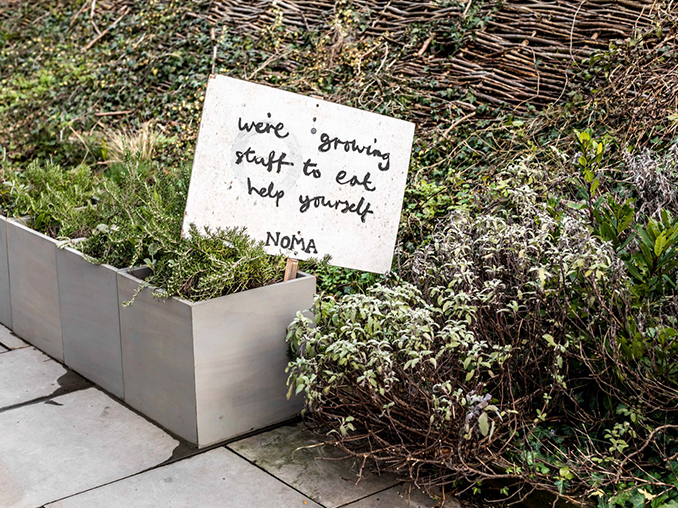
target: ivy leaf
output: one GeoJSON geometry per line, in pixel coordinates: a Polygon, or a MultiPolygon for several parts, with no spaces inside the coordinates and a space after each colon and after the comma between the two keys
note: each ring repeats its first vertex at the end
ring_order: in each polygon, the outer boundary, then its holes
{"type": "Polygon", "coordinates": [[[556,344],[553,336],[549,334],[544,334],[542,337],[546,340],[549,345],[553,347],[556,347],[557,344],[556,344]]]}
{"type": "Polygon", "coordinates": [[[569,467],[565,466],[567,467],[564,467],[560,468],[559,473],[561,478],[568,480],[570,480],[574,478],[574,476],[570,471],[569,467]]]}

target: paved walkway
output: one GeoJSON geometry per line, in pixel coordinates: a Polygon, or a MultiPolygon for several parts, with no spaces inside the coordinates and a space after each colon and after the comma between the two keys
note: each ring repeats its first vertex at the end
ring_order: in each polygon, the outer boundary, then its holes
{"type": "Polygon", "coordinates": [[[86,380],[13,335],[10,331],[0,326],[0,507],[5,508],[142,508],[208,508],[213,507],[242,508],[340,508],[378,508],[432,507],[435,503],[419,492],[403,495],[404,487],[392,475],[370,476],[356,484],[356,474],[352,460],[341,460],[336,450],[323,446],[309,447],[319,442],[299,424],[284,426],[221,446],[200,450],[174,437],[86,380]]]}

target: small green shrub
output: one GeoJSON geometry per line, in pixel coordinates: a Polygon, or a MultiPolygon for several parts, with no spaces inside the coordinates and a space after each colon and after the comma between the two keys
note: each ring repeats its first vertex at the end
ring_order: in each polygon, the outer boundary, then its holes
{"type": "Polygon", "coordinates": [[[97,206],[97,216],[85,240],[74,245],[92,261],[123,268],[144,264],[150,267],[152,272],[140,287],[153,286],[157,288],[154,293],[158,297],[176,296],[195,301],[207,299],[281,281],[286,262],[281,256],[268,256],[260,242],[255,242],[241,229],[206,231],[201,234],[193,227],[185,239],[181,237],[183,218],[191,172],[186,167],[173,171],[156,168],[148,172],[148,165],[139,157],[127,153],[124,169],[119,174],[119,181],[108,180],[104,186],[105,190],[97,206]]]}
{"type": "Polygon", "coordinates": [[[156,244],[159,251],[163,251],[163,255],[156,259],[145,259],[146,264],[152,268],[152,275],[145,281],[159,289],[155,291],[156,296],[177,295],[188,300],[199,301],[217,297],[282,281],[286,262],[282,256],[271,256],[264,251],[263,242],[258,242],[249,237],[243,229],[233,229],[199,232],[193,225],[186,239],[177,239],[167,244],[156,244]]]}
{"type": "Polygon", "coordinates": [[[101,189],[101,181],[85,164],[69,170],[55,164],[35,161],[22,170],[12,170],[6,165],[3,172],[4,197],[6,197],[5,212],[16,217],[29,217],[33,228],[52,237],[76,237],[84,234],[94,212],[92,207],[100,197],[101,189]]]}
{"type": "Polygon", "coordinates": [[[314,274],[317,279],[317,289],[322,292],[333,295],[352,294],[357,292],[364,293],[367,289],[375,284],[386,280],[386,276],[382,275],[334,266],[329,264],[330,259],[317,260],[316,258],[310,260],[301,262],[300,267],[303,271],[314,274]]]}
{"type": "Polygon", "coordinates": [[[149,172],[147,165],[137,157],[128,153],[123,171],[118,182],[111,180],[105,182],[103,193],[97,207],[97,216],[85,241],[79,243],[75,246],[93,261],[101,263],[107,263],[119,268],[131,267],[148,261],[151,265],[167,253],[161,248],[179,241],[190,176],[190,171],[184,167],[174,170],[154,170],[149,172]]]}
{"type": "Polygon", "coordinates": [[[445,448],[452,442],[459,445],[453,452],[468,460],[484,455],[499,421],[507,415],[489,401],[493,398],[473,389],[481,385],[476,380],[501,370],[511,351],[511,347],[495,347],[477,340],[465,322],[451,322],[442,328],[439,324],[437,310],[424,302],[419,291],[411,285],[405,284],[392,288],[376,284],[366,293],[317,300],[315,322],[300,314],[291,328],[288,337],[297,357],[290,365],[290,393],[306,392],[308,410],[316,422],[328,427],[341,438],[372,445],[371,456],[392,465],[403,465],[401,458],[408,457],[407,466],[410,470],[436,464],[436,458],[452,452],[445,448]],[[478,376],[467,375],[477,369],[478,376]]]}

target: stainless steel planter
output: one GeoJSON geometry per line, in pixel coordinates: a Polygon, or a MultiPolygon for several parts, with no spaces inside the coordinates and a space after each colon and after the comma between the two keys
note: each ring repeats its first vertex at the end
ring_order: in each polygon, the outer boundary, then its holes
{"type": "Polygon", "coordinates": [[[303,273],[293,280],[193,304],[177,298],[154,299],[150,288],[140,291],[133,306],[121,307],[136,291],[145,275],[142,271],[117,270],[107,265],[91,265],[78,251],[69,247],[58,249],[59,242],[30,228],[20,220],[0,218],[0,319],[8,319],[17,334],[38,348],[82,374],[179,436],[201,447],[208,446],[289,419],[299,412],[303,404],[302,397],[286,398],[286,368],[288,360],[285,330],[297,312],[312,307],[316,278],[303,273]]]}
{"type": "Polygon", "coordinates": [[[76,371],[119,398],[124,397],[117,285],[117,269],[109,265],[98,265],[88,262],[79,251],[69,247],[56,249],[59,303],[63,341],[64,363],[76,371]]]}
{"type": "Polygon", "coordinates": [[[4,216],[0,215],[0,323],[8,328],[12,329],[11,305],[10,284],[7,247],[6,224],[7,220],[4,216]]]}
{"type": "Polygon", "coordinates": [[[31,344],[58,360],[63,362],[63,349],[61,323],[59,305],[56,260],[57,241],[28,227],[21,219],[10,219],[5,222],[6,228],[9,274],[11,274],[10,286],[12,327],[15,333],[31,344]]]}
{"type": "MultiPolygon", "coordinates": [[[[288,361],[285,330],[298,311],[311,308],[315,291],[315,278],[301,272],[297,279],[197,303],[172,298],[165,300],[154,299],[150,289],[142,290],[132,306],[119,308],[125,393],[125,402],[184,439],[203,447],[291,418],[302,408],[302,397],[286,400],[286,367],[288,361]]],[[[144,277],[144,271],[118,272],[119,303],[129,300],[141,282],[134,274],[144,277]]]]}

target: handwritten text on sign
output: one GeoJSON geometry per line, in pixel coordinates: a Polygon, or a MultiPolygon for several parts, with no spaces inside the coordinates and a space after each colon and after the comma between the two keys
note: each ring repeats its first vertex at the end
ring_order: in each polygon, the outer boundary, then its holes
{"type": "Polygon", "coordinates": [[[414,130],[411,123],[222,76],[213,76],[208,84],[192,174],[184,223],[185,234],[191,223],[212,229],[244,226],[252,237],[265,242],[267,252],[300,259],[331,257],[331,264],[374,272],[385,272],[390,269],[400,215],[414,130]]]}

